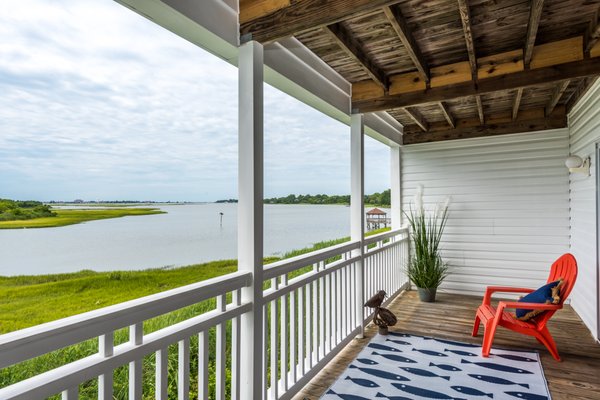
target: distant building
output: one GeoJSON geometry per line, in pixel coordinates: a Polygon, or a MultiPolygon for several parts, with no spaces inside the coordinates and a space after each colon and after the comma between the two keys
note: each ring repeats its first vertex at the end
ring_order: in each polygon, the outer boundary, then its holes
{"type": "Polygon", "coordinates": [[[78,204],[83,203],[85,202],[81,199],[77,199],[73,201],[73,203],[77,203],[78,204]]]}
{"type": "Polygon", "coordinates": [[[374,208],[366,213],[367,230],[372,230],[387,227],[390,222],[390,218],[388,218],[386,212],[378,208],[374,208]]]}

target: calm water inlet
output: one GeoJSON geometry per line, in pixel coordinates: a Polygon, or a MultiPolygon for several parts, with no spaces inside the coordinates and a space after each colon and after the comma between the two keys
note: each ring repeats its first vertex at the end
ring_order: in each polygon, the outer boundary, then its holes
{"type": "MultiPolygon", "coordinates": [[[[160,206],[167,214],[128,217],[94,221],[65,227],[33,229],[0,230],[0,276],[49,274],[89,269],[97,271],[118,270],[134,270],[170,266],[180,266],[216,260],[236,258],[237,246],[237,204],[192,204],[160,206]],[[224,213],[223,223],[220,227],[220,212],[224,213]]],[[[265,255],[280,255],[286,251],[305,247],[319,241],[349,236],[350,208],[345,206],[330,205],[265,205],[265,236],[264,249],[265,255]]]]}

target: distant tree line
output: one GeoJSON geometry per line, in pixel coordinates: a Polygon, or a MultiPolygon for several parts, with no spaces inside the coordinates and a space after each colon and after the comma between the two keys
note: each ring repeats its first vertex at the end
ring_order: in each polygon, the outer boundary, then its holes
{"type": "MultiPolygon", "coordinates": [[[[285,197],[269,198],[264,200],[264,204],[350,204],[350,195],[328,195],[324,194],[310,195],[299,195],[291,194],[285,197]]],[[[391,199],[390,188],[380,193],[379,192],[368,195],[365,195],[365,204],[383,206],[389,206],[391,203],[391,199]]]]}
{"type": "Polygon", "coordinates": [[[36,201],[18,201],[6,199],[0,199],[0,221],[6,221],[25,220],[44,217],[53,217],[57,215],[55,212],[51,211],[51,207],[40,202],[36,201]]]}

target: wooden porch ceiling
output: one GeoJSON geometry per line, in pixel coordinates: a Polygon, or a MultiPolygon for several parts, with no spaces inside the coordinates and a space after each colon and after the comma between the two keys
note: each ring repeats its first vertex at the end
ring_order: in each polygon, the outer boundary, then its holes
{"type": "Polygon", "coordinates": [[[360,112],[387,111],[405,127],[404,144],[566,127],[566,114],[600,74],[600,0],[328,0],[240,0],[240,27],[242,38],[268,43],[293,35],[353,85],[353,109],[360,112]]]}

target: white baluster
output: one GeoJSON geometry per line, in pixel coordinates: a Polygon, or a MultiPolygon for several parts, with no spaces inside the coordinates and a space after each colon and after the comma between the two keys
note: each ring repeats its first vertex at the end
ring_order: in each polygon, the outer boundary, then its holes
{"type": "MultiPolygon", "coordinates": [[[[240,347],[241,333],[240,326],[241,318],[237,317],[232,320],[232,334],[231,343],[232,347],[231,352],[231,400],[240,400],[240,347]]],[[[241,306],[241,290],[235,290],[232,295],[232,303],[236,306],[241,306]]]]}
{"type": "MultiPolygon", "coordinates": [[[[216,326],[216,397],[217,400],[224,400],[225,398],[226,372],[225,374],[226,362],[226,327],[224,322],[216,326]]],[[[226,294],[217,297],[217,310],[224,313],[226,309],[226,294]]]]}
{"type": "MultiPolygon", "coordinates": [[[[112,400],[113,396],[113,371],[111,370],[104,374],[100,375],[98,379],[98,400],[112,400]]],[[[99,352],[100,356],[105,357],[110,357],[113,355],[114,347],[114,335],[112,331],[106,334],[99,337],[99,352]]]]}
{"type": "MultiPolygon", "coordinates": [[[[129,363],[129,400],[142,400],[142,358],[129,363]]],[[[129,327],[129,339],[132,344],[139,345],[143,343],[143,323],[140,322],[129,327]]]]}
{"type": "Polygon", "coordinates": [[[168,348],[164,348],[159,350],[155,352],[155,400],[168,400],[168,348]]]}
{"type": "Polygon", "coordinates": [[[208,389],[209,377],[208,375],[209,371],[208,367],[209,353],[209,331],[204,331],[199,333],[198,338],[198,385],[198,399],[203,400],[208,399],[208,389]]]}
{"type": "Polygon", "coordinates": [[[189,400],[190,380],[190,341],[188,337],[178,342],[178,400],[189,400]]]}

